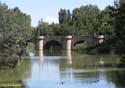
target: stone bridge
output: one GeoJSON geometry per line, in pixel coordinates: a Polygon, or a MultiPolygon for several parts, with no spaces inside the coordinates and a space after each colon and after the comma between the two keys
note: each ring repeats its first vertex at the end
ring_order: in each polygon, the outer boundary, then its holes
{"type": "Polygon", "coordinates": [[[93,36],[41,36],[37,37],[37,39],[35,40],[36,44],[36,48],[40,50],[45,50],[56,49],[56,50],[60,49],[61,51],[61,49],[66,50],[71,50],[74,45],[75,47],[75,45],[80,43],[87,42],[89,44],[98,44],[103,42],[104,37],[102,36],[103,37],[99,36],[101,37],[93,36]]]}

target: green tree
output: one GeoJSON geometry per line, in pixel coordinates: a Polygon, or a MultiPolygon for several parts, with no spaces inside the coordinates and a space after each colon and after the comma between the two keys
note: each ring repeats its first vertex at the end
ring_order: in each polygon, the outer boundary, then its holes
{"type": "Polygon", "coordinates": [[[106,35],[110,35],[110,36],[114,34],[114,27],[113,20],[114,22],[114,17],[111,16],[111,13],[114,11],[110,8],[113,8],[111,6],[107,6],[103,11],[101,11],[97,18],[97,29],[96,27],[97,31],[97,34],[102,35],[100,34],[106,35]]]}
{"type": "Polygon", "coordinates": [[[31,29],[30,21],[30,16],[27,15],[21,12],[17,7],[13,9],[10,9],[6,6],[8,5],[2,4],[0,2],[0,39],[1,37],[0,43],[1,47],[0,45],[1,52],[0,50],[0,61],[1,59],[5,60],[10,59],[8,58],[15,59],[13,58],[17,59],[21,57],[22,55],[26,53],[27,38],[29,38],[31,29]]]}
{"type": "Polygon", "coordinates": [[[69,10],[64,9],[60,9],[59,13],[59,17],[60,31],[60,35],[71,35],[72,33],[73,32],[70,24],[71,24],[71,14],[69,10]]]}
{"type": "Polygon", "coordinates": [[[115,9],[115,17],[116,15],[115,20],[115,30],[114,30],[117,43],[116,41],[116,44],[117,52],[121,53],[125,53],[125,6],[120,8],[119,7],[116,11],[115,9]]]}
{"type": "Polygon", "coordinates": [[[53,23],[49,26],[51,27],[53,31],[52,30],[53,34],[54,35],[61,35],[60,28],[60,24],[55,24],[53,23]]]}
{"type": "Polygon", "coordinates": [[[74,29],[75,33],[74,31],[75,35],[81,34],[79,35],[94,35],[96,30],[96,25],[97,27],[96,23],[97,21],[97,17],[100,11],[97,6],[89,5],[85,6],[82,6],[79,8],[74,9],[72,13],[72,20],[71,24],[74,25],[75,25],[75,31],[74,29]]]}
{"type": "Polygon", "coordinates": [[[64,9],[60,9],[59,14],[59,23],[62,24],[66,24],[70,23],[71,19],[71,15],[69,10],[64,9]]]}
{"type": "Polygon", "coordinates": [[[36,36],[44,36],[42,35],[46,36],[44,35],[50,36],[48,35],[53,35],[53,29],[47,22],[43,22],[43,20],[39,21],[39,23],[36,29],[36,34],[35,32],[36,36]]]}

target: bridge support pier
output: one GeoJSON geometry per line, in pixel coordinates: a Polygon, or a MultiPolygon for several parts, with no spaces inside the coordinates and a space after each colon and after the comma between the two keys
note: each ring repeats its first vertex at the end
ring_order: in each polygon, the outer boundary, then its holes
{"type": "Polygon", "coordinates": [[[65,50],[71,50],[72,48],[72,36],[66,36],[65,38],[65,42],[64,43],[66,44],[62,44],[65,46],[63,46],[65,50]]]}
{"type": "Polygon", "coordinates": [[[38,36],[37,43],[37,49],[39,50],[43,50],[43,44],[44,46],[43,39],[44,41],[44,36],[40,36],[39,38],[38,36]]]}
{"type": "Polygon", "coordinates": [[[104,35],[100,35],[102,36],[98,36],[99,41],[99,45],[100,44],[104,42],[104,35]]]}

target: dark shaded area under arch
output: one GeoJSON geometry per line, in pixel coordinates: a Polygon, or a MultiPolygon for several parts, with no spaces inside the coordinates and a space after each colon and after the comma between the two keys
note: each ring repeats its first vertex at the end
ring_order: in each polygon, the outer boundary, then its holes
{"type": "Polygon", "coordinates": [[[83,41],[78,41],[73,44],[73,48],[74,47],[78,44],[81,44],[85,42],[85,40],[81,40],[83,41]]]}
{"type": "Polygon", "coordinates": [[[44,50],[59,50],[63,49],[62,46],[62,44],[57,41],[53,40],[49,41],[44,45],[44,50]]]}

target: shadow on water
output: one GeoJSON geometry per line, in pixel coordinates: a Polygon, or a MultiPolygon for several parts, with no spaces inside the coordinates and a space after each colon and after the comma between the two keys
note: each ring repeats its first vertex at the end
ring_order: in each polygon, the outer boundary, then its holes
{"type": "Polygon", "coordinates": [[[120,55],[120,64],[119,62],[118,67],[124,68],[125,66],[125,55],[120,55]]]}
{"type": "Polygon", "coordinates": [[[125,75],[124,77],[125,73],[125,68],[124,70],[114,71],[109,72],[105,73],[108,75],[106,75],[108,80],[110,83],[114,83],[116,87],[117,88],[124,88],[125,86],[125,75]]]}
{"type": "Polygon", "coordinates": [[[0,72],[0,88],[26,88],[26,86],[24,80],[25,79],[32,77],[31,76],[31,63],[29,59],[24,59],[23,62],[19,63],[21,64],[17,66],[13,69],[1,69],[0,72]]]}
{"type": "Polygon", "coordinates": [[[44,50],[40,50],[38,51],[34,51],[36,56],[43,56],[41,55],[48,56],[60,56],[64,55],[64,51],[62,50],[46,50],[42,51],[44,50]]]}

